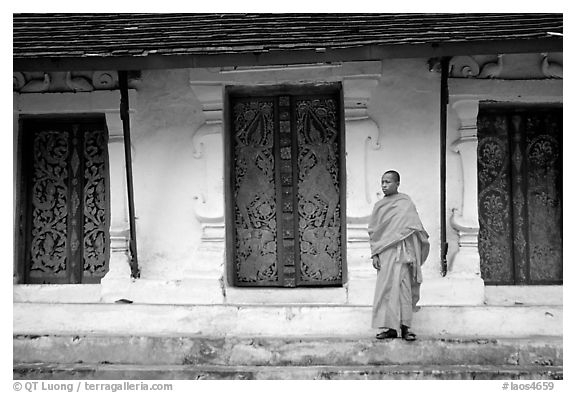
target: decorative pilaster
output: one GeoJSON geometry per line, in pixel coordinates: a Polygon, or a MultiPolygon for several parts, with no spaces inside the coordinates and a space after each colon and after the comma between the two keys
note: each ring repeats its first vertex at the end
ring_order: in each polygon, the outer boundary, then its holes
{"type": "Polygon", "coordinates": [[[127,204],[126,169],[122,122],[120,118],[120,113],[106,113],[106,122],[109,133],[108,142],[108,147],[110,179],[110,207],[111,211],[110,238],[110,250],[109,271],[101,281],[102,287],[102,300],[107,301],[114,301],[124,297],[131,280],[129,249],[129,225],[127,204]]]}
{"type": "Polygon", "coordinates": [[[462,166],[462,176],[463,188],[461,209],[453,209],[451,224],[457,231],[459,236],[458,249],[449,272],[447,276],[470,277],[478,277],[480,273],[480,259],[478,249],[478,233],[479,229],[477,192],[477,148],[478,144],[477,131],[478,100],[462,100],[455,102],[452,106],[460,121],[459,133],[461,137],[451,145],[451,149],[460,155],[462,166]]]}
{"type": "Polygon", "coordinates": [[[370,118],[367,108],[373,90],[378,84],[377,75],[370,77],[352,77],[343,79],[344,107],[346,126],[346,133],[347,225],[347,260],[349,281],[348,286],[348,302],[352,304],[369,304],[372,298],[375,273],[371,263],[369,239],[367,230],[369,219],[373,206],[377,199],[377,191],[374,187],[380,183],[369,177],[371,173],[368,161],[370,151],[381,149],[381,135],[377,124],[370,118]]]}
{"type": "Polygon", "coordinates": [[[478,235],[479,229],[477,195],[477,130],[478,100],[460,100],[452,104],[452,108],[456,113],[461,124],[458,129],[460,137],[450,146],[453,151],[459,153],[462,166],[462,181],[461,207],[452,209],[451,224],[458,234],[458,249],[449,267],[446,277],[442,277],[425,280],[422,285],[420,305],[481,305],[484,301],[484,283],[480,276],[480,260],[478,248],[478,235]]]}
{"type": "Polygon", "coordinates": [[[195,264],[188,269],[186,275],[189,276],[209,278],[220,278],[223,273],[225,242],[224,213],[224,191],[223,166],[224,162],[223,149],[223,94],[224,84],[220,82],[191,82],[191,87],[202,106],[205,122],[193,135],[194,156],[200,166],[200,179],[197,191],[193,197],[195,214],[202,227],[201,243],[198,249],[198,254],[195,260],[195,264]]]}
{"type": "Polygon", "coordinates": [[[344,78],[343,83],[346,128],[347,204],[347,217],[349,218],[348,231],[349,242],[367,241],[366,225],[377,197],[377,189],[373,189],[370,184],[379,184],[368,178],[370,174],[368,162],[369,150],[380,150],[380,131],[377,124],[368,115],[367,106],[373,90],[378,84],[377,78],[344,78]]]}

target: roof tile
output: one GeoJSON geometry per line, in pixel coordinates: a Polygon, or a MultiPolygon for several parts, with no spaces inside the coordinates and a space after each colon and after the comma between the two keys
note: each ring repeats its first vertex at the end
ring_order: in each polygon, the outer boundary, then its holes
{"type": "Polygon", "coordinates": [[[320,48],[349,48],[364,45],[412,45],[418,43],[438,43],[549,38],[551,33],[563,34],[563,15],[522,13],[510,14],[112,14],[108,13],[90,14],[53,14],[13,14],[13,58],[19,58],[113,56],[186,53],[191,54],[258,53],[277,50],[320,48]]]}

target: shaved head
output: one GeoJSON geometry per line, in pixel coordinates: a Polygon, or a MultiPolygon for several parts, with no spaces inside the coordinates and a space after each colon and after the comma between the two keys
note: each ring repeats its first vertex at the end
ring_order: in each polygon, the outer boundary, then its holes
{"type": "Polygon", "coordinates": [[[400,175],[397,171],[393,170],[387,170],[383,175],[383,176],[387,174],[391,174],[395,177],[395,181],[399,183],[400,181],[400,175]]]}

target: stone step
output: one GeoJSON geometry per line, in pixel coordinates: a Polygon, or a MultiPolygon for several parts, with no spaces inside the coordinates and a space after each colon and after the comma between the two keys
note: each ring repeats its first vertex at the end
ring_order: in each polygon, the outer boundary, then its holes
{"type": "Polygon", "coordinates": [[[496,379],[511,380],[556,380],[563,379],[562,366],[504,366],[500,365],[428,366],[414,365],[328,366],[223,366],[171,365],[167,366],[157,365],[118,365],[96,364],[48,364],[44,363],[28,364],[14,363],[13,379],[58,380],[177,380],[215,379],[222,380],[233,379],[256,380],[379,380],[492,380],[496,379]]]}
{"type": "Polygon", "coordinates": [[[17,363],[100,364],[167,365],[230,366],[331,366],[430,365],[444,366],[461,365],[495,365],[532,367],[563,366],[563,338],[549,336],[513,339],[509,338],[440,338],[422,337],[411,343],[400,339],[378,340],[373,337],[318,337],[314,338],[272,337],[245,338],[241,337],[139,336],[89,335],[34,336],[20,335],[13,337],[13,361],[17,363]]]}
{"type": "MultiPolygon", "coordinates": [[[[13,334],[80,334],[167,335],[199,335],[255,337],[262,336],[290,336],[294,337],[313,336],[337,337],[342,336],[372,336],[375,332],[371,327],[371,306],[313,305],[179,305],[125,304],[100,304],[24,303],[16,302],[13,306],[13,334]]],[[[418,334],[425,336],[529,337],[534,335],[562,336],[563,316],[563,305],[493,305],[489,306],[425,306],[413,316],[413,330],[418,334]]]]}

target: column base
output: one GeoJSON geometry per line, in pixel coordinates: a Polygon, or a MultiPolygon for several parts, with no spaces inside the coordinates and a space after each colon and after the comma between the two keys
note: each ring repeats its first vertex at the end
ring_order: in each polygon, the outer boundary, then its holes
{"type": "Polygon", "coordinates": [[[371,273],[361,277],[356,276],[351,277],[347,285],[348,291],[348,305],[371,306],[373,302],[376,283],[376,277],[377,273],[374,269],[371,273]]]}
{"type": "Polygon", "coordinates": [[[129,295],[130,286],[133,280],[131,277],[130,262],[127,251],[113,251],[110,258],[109,269],[108,273],[101,279],[101,302],[112,303],[122,299],[127,299],[129,295]]]}
{"type": "Polygon", "coordinates": [[[347,258],[348,268],[348,278],[346,286],[347,290],[347,303],[350,305],[358,305],[363,306],[372,305],[375,289],[377,272],[372,265],[370,246],[366,227],[354,226],[350,223],[347,227],[349,239],[354,239],[348,242],[347,258]]]}
{"type": "Polygon", "coordinates": [[[424,280],[421,286],[421,299],[418,306],[449,306],[472,305],[483,305],[485,298],[484,281],[478,277],[456,277],[446,276],[448,277],[435,278],[424,280]]]}
{"type": "Polygon", "coordinates": [[[106,285],[102,282],[102,302],[115,302],[121,299],[126,299],[135,304],[191,305],[224,304],[224,298],[221,280],[213,278],[188,278],[184,280],[151,280],[147,279],[127,280],[107,280],[106,285]]]}

